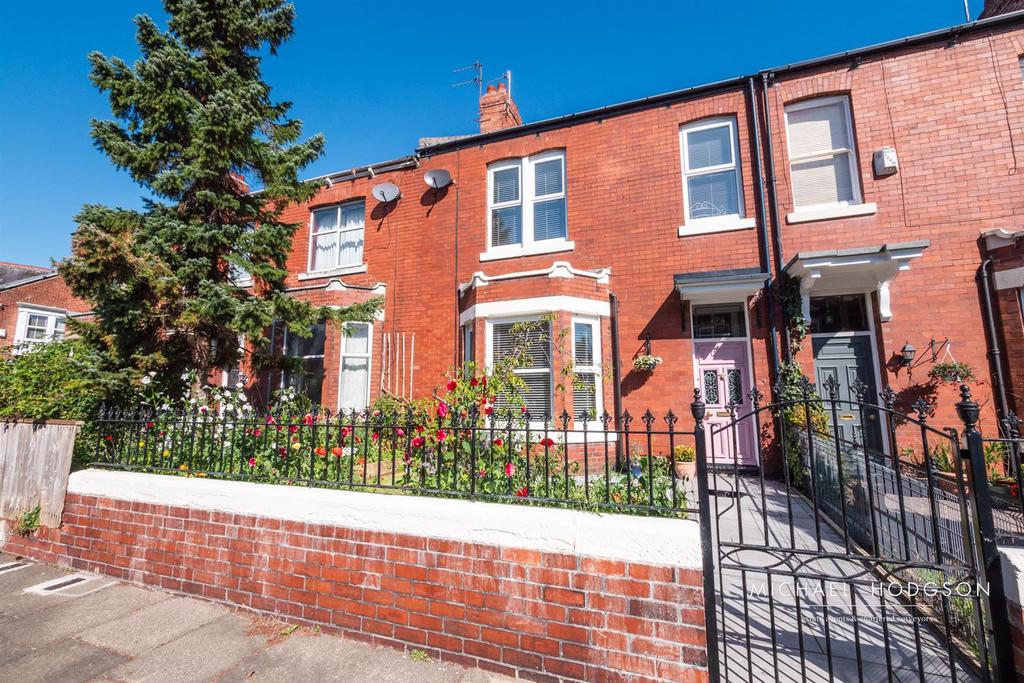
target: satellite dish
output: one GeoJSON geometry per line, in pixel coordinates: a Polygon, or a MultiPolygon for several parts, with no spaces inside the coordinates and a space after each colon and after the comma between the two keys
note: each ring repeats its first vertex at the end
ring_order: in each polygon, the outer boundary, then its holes
{"type": "Polygon", "coordinates": [[[424,182],[430,187],[436,190],[442,189],[452,183],[451,173],[444,169],[428,170],[424,175],[424,182]]]}
{"type": "Polygon", "coordinates": [[[393,183],[389,182],[385,182],[374,186],[372,189],[372,195],[381,202],[388,203],[400,197],[401,193],[399,187],[393,183]]]}

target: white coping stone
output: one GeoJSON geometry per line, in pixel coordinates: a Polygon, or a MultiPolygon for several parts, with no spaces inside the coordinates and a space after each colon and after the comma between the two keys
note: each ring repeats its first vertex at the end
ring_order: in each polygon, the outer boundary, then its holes
{"type": "Polygon", "coordinates": [[[702,560],[698,521],[627,515],[406,495],[393,495],[152,474],[88,469],[70,474],[68,493],[163,505],[177,506],[330,525],[371,531],[390,532],[453,540],[674,567],[701,568],[702,560]]]}
{"type": "Polygon", "coordinates": [[[1000,553],[1002,558],[1003,578],[1004,588],[1007,599],[1021,607],[1024,593],[1024,548],[1012,547],[1000,547],[1000,553]]]}

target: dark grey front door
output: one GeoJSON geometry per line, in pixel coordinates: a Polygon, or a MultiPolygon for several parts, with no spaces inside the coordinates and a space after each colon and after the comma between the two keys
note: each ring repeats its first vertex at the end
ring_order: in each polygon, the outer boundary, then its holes
{"type": "Polygon", "coordinates": [[[879,403],[871,346],[872,338],[868,335],[839,334],[834,336],[816,335],[812,338],[817,388],[821,396],[828,396],[823,384],[830,377],[835,377],[839,384],[839,400],[844,403],[836,404],[840,436],[845,440],[863,443],[869,448],[882,451],[882,437],[879,410],[865,407],[862,432],[857,397],[851,388],[857,378],[867,386],[864,401],[871,404],[879,403]]]}

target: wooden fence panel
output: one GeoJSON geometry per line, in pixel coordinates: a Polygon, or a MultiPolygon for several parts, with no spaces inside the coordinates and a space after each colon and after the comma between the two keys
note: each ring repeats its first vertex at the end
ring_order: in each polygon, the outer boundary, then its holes
{"type": "Polygon", "coordinates": [[[75,439],[82,423],[55,420],[43,422],[21,421],[8,421],[0,423],[0,518],[12,519],[29,510],[40,507],[40,525],[54,528],[60,525],[75,439]]]}

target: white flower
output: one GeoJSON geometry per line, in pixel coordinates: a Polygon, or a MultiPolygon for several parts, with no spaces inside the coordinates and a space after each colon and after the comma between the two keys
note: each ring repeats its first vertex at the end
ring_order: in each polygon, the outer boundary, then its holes
{"type": "Polygon", "coordinates": [[[157,373],[155,371],[151,371],[148,373],[149,377],[155,377],[157,373]]]}
{"type": "Polygon", "coordinates": [[[236,383],[236,388],[241,389],[243,389],[245,385],[244,382],[240,381],[236,383]]]}
{"type": "Polygon", "coordinates": [[[225,404],[223,408],[224,412],[231,412],[234,410],[234,406],[230,404],[225,404]]]}
{"type": "Polygon", "coordinates": [[[146,375],[141,378],[141,383],[144,385],[148,385],[151,383],[152,379],[151,375],[146,375]]]}
{"type": "Polygon", "coordinates": [[[188,373],[183,373],[180,378],[180,379],[184,381],[188,381],[189,380],[189,376],[188,373]]]}

